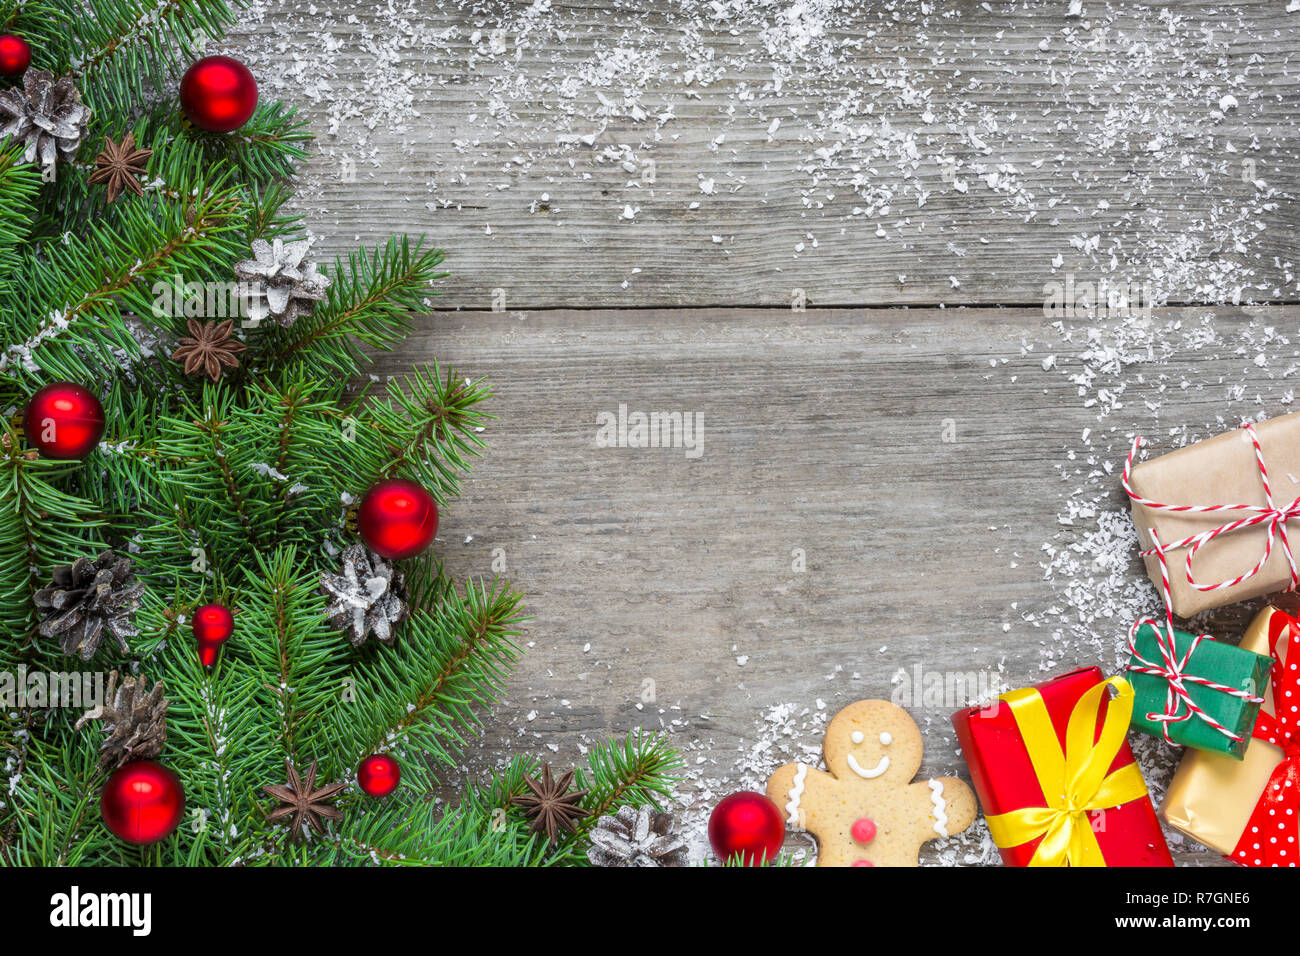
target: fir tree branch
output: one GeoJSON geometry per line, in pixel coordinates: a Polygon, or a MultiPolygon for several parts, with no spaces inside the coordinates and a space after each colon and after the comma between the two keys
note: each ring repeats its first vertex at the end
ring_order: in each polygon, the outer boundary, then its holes
{"type": "Polygon", "coordinates": [[[485,446],[478,433],[491,418],[477,407],[492,394],[482,380],[472,382],[459,378],[451,368],[441,376],[436,361],[432,369],[417,369],[411,377],[387,382],[385,398],[373,398],[364,408],[358,424],[355,469],[370,481],[401,475],[418,481],[441,505],[460,494],[460,475],[470,470],[470,461],[485,446]]]}
{"type": "MultiPolygon", "coordinates": [[[[249,644],[251,663],[255,666],[260,687],[258,699],[266,700],[280,727],[277,736],[282,757],[286,756],[303,765],[328,754],[322,719],[329,711],[337,710],[338,690],[346,673],[344,640],[325,623],[318,573],[302,565],[294,548],[280,548],[267,557],[256,553],[254,566],[247,568],[242,588],[240,630],[249,644]]],[[[324,762],[326,773],[341,769],[334,760],[324,762]]]]}
{"type": "Polygon", "coordinates": [[[554,847],[530,831],[524,816],[514,804],[514,798],[526,792],[524,775],[537,776],[537,760],[517,757],[485,787],[472,787],[467,791],[466,804],[479,808],[483,817],[495,821],[498,829],[504,823],[516,845],[527,850],[531,865],[588,865],[586,854],[587,834],[601,816],[614,814],[623,806],[651,805],[662,810],[661,801],[671,793],[682,760],[663,736],[637,730],[620,741],[613,740],[599,743],[588,752],[588,769],[578,768],[573,788],[589,790],[582,804],[588,815],[578,822],[575,833],[564,833],[554,847]]]}
{"type": "Polygon", "coordinates": [[[158,91],[166,88],[180,72],[180,67],[195,58],[204,37],[218,37],[236,20],[226,0],[55,0],[70,22],[62,52],[64,64],[71,69],[85,99],[102,123],[116,125],[138,108],[141,88],[146,85],[158,91]]]}
{"type": "MultiPolygon", "coordinates": [[[[131,666],[142,676],[163,675],[169,700],[167,764],[181,777],[192,817],[175,834],[151,848],[132,848],[112,837],[96,816],[98,729],[74,730],[74,715],[55,708],[0,716],[12,798],[0,793],[0,863],[143,865],[547,865],[585,862],[582,834],[551,847],[530,832],[509,800],[534,762],[518,757],[486,787],[470,787],[458,806],[444,812],[428,793],[505,683],[523,618],[522,598],[503,583],[469,582],[460,591],[431,556],[402,563],[411,615],[399,625],[396,645],[353,648],[328,620],[319,577],[354,538],[343,511],[374,478],[401,474],[422,482],[442,504],[452,499],[481,448],[488,386],[433,366],[362,399],[345,399],[347,384],[368,362],[368,350],[393,348],[428,305],[444,254],[401,236],[333,263],[327,298],[290,328],[267,326],[236,333],[250,345],[241,368],[214,384],[187,379],[167,356],[186,316],[154,306],[160,282],[227,283],[253,238],[301,237],[305,224],[285,206],[308,133],[292,109],[267,101],[235,135],[207,135],[181,119],[170,92],[182,66],[232,19],[226,0],[0,0],[0,20],[43,42],[36,63],[73,76],[95,116],[77,162],[65,165],[57,182],[43,184],[13,146],[0,149],[0,401],[15,408],[49,376],[99,384],[109,419],[105,440],[85,463],[32,459],[13,421],[0,425],[0,660],[63,660],[56,645],[31,640],[36,615],[30,596],[55,567],[109,543],[130,556],[145,588],[131,666]],[[263,785],[280,781],[286,755],[301,767],[318,758],[322,781],[349,778],[362,755],[392,751],[403,763],[403,788],[380,806],[351,793],[337,800],[344,817],[325,839],[289,844],[283,827],[269,823],[263,785]],[[150,156],[144,194],[114,201],[86,182],[92,150],[129,129],[150,156]],[[216,599],[235,609],[235,633],[211,669],[200,666],[188,628],[195,608],[216,599]]],[[[655,799],[668,791],[675,759],[660,741],[639,738],[593,750],[582,778],[593,813],[655,799]]]]}
{"type": "Polygon", "coordinates": [[[357,343],[376,348],[389,348],[410,330],[409,315],[422,309],[426,297],[433,294],[431,284],[447,274],[436,270],[444,255],[441,249],[422,251],[405,236],[390,238],[385,246],[368,254],[364,249],[349,255],[346,265],[340,260],[327,272],[332,280],[326,300],[288,329],[268,328],[263,353],[264,365],[275,369],[291,362],[322,378],[357,375],[366,360],[357,343]]]}
{"type": "Polygon", "coordinates": [[[297,163],[307,157],[306,144],[312,139],[307,124],[298,118],[296,109],[274,102],[260,104],[246,123],[235,132],[222,134],[199,130],[183,118],[172,101],[153,108],[138,126],[137,141],[156,148],[169,143],[199,157],[202,162],[211,165],[220,164],[231,169],[238,181],[252,188],[266,189],[295,175],[297,163]]]}
{"type": "Polygon", "coordinates": [[[57,487],[57,482],[75,470],[74,464],[28,457],[15,432],[4,426],[0,434],[0,531],[0,608],[0,631],[10,639],[0,645],[0,660],[14,660],[36,619],[32,596],[56,564],[65,563],[98,548],[94,536],[104,523],[88,502],[57,487]]]}
{"type": "Polygon", "coordinates": [[[24,38],[29,43],[32,53],[32,68],[62,72],[61,59],[57,51],[63,50],[67,27],[67,21],[63,11],[54,5],[36,0],[0,0],[0,32],[14,33],[24,38]]]}
{"type": "Polygon", "coordinates": [[[462,596],[434,569],[416,569],[410,575],[411,617],[400,626],[398,643],[371,666],[355,670],[357,701],[349,707],[336,709],[331,722],[333,749],[356,759],[399,741],[405,747],[416,746],[446,764],[461,741],[461,729],[477,723],[475,708],[490,705],[503,689],[506,670],[519,653],[512,640],[523,620],[520,596],[503,586],[468,583],[462,596]],[[420,584],[421,575],[435,575],[432,584],[420,584]]]}
{"type": "Polygon", "coordinates": [[[27,237],[36,209],[36,202],[41,180],[35,165],[20,162],[22,151],[18,146],[6,149],[0,149],[0,310],[4,309],[7,298],[11,293],[22,257],[20,243],[27,237]]]}
{"type": "Polygon", "coordinates": [[[88,350],[101,366],[117,365],[116,354],[137,355],[139,348],[120,315],[123,307],[147,318],[152,314],[152,284],[176,273],[204,276],[212,259],[233,256],[232,240],[241,230],[241,203],[236,189],[220,182],[205,185],[203,174],[195,172],[200,185],[198,192],[176,204],[166,204],[153,210],[146,204],[126,204],[105,222],[92,223],[82,235],[65,234],[59,244],[46,244],[43,258],[28,257],[28,291],[23,314],[43,317],[26,327],[18,315],[16,334],[0,359],[0,373],[11,369],[29,373],[40,371],[75,380],[88,359],[81,350],[88,350]]]}

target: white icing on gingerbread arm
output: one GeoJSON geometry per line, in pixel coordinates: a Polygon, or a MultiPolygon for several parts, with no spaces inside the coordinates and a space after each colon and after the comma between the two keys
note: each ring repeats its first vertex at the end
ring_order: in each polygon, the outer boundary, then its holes
{"type": "Polygon", "coordinates": [[[788,824],[793,828],[803,829],[800,806],[804,790],[808,766],[798,762],[791,787],[788,793],[789,799],[785,806],[788,824]]]}
{"type": "Polygon", "coordinates": [[[769,778],[766,789],[766,796],[779,808],[783,822],[795,829],[805,831],[817,836],[818,807],[838,793],[839,785],[833,776],[810,764],[800,763],[788,763],[777,769],[769,778]]]}
{"type": "Polygon", "coordinates": [[[947,802],[944,796],[944,790],[942,782],[936,779],[931,779],[927,782],[930,790],[930,798],[932,806],[932,815],[934,819],[933,828],[938,835],[944,837],[949,836],[947,810],[947,802]]]}
{"type": "Polygon", "coordinates": [[[977,811],[977,805],[974,794],[966,783],[950,776],[919,780],[912,785],[914,794],[912,806],[916,815],[916,834],[921,842],[942,838],[952,837],[965,831],[974,821],[977,811]]]}

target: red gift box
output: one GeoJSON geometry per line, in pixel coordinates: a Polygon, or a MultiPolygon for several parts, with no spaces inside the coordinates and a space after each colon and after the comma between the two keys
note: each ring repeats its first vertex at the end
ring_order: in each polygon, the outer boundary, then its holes
{"type": "MultiPolygon", "coordinates": [[[[1035,855],[1044,839],[1051,838],[1051,847],[1091,845],[1094,852],[1099,848],[1101,860],[1090,863],[1082,851],[1068,858],[1086,861],[1081,865],[1134,866],[1173,866],[1158,819],[1125,737],[1128,721],[1125,713],[1122,729],[1115,720],[1106,736],[1114,756],[1105,772],[1105,784],[1087,789],[1103,802],[1107,794],[1124,794],[1123,802],[1109,807],[1086,801],[1087,817],[1065,813],[1071,798],[1059,795],[1049,803],[1041,781],[1054,771],[1076,780],[1089,754],[1099,754],[1109,706],[1104,677],[1097,666],[1075,670],[1029,689],[1009,693],[989,707],[964,709],[953,716],[953,723],[981,805],[1007,866],[1044,865],[1035,855]],[[1089,707],[1097,708],[1091,745],[1070,750],[1067,734],[1072,714],[1080,708],[1079,722],[1086,721],[1089,707]],[[1028,742],[1021,722],[1027,719],[1024,708],[1014,713],[1011,701],[1047,712],[1041,737],[1028,742]],[[1007,838],[1009,818],[1040,820],[1039,835],[1024,842],[1007,838]],[[1049,819],[1054,830],[1043,836],[1049,819]],[[1070,840],[1071,826],[1080,827],[1070,840]],[[1053,747],[1050,730],[1057,738],[1053,747]]],[[[1122,678],[1108,682],[1121,690],[1124,700],[1115,703],[1131,711],[1131,690],[1122,678]]],[[[1086,727],[1080,722],[1080,738],[1086,738],[1086,727]]],[[[1091,779],[1102,780],[1099,767],[1091,779]]]]}

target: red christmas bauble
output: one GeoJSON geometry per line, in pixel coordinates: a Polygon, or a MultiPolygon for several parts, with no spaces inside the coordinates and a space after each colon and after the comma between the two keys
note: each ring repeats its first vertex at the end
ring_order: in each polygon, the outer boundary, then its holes
{"type": "Polygon", "coordinates": [[[169,769],[154,761],[137,761],[125,764],[112,774],[104,786],[101,797],[101,816],[107,828],[125,842],[136,845],[154,844],[170,835],[178,826],[184,813],[185,797],[180,781],[169,769]]]}
{"type": "Polygon", "coordinates": [[[379,482],[367,492],[360,503],[357,517],[360,534],[368,547],[382,556],[392,559],[408,558],[424,551],[435,538],[438,522],[438,511],[433,497],[417,483],[403,479],[393,479],[379,482]]]}
{"type": "Polygon", "coordinates": [[[105,428],[105,416],[103,408],[98,399],[91,391],[75,383],[57,382],[46,386],[37,391],[28,402],[24,412],[24,430],[29,444],[36,448],[47,458],[65,460],[84,458],[97,446],[105,428]]]}
{"type": "Polygon", "coordinates": [[[7,33],[0,35],[0,76],[13,77],[23,74],[29,67],[31,60],[31,49],[29,44],[21,37],[14,34],[7,33]]]}
{"type": "Polygon", "coordinates": [[[251,72],[239,61],[227,56],[215,55],[202,58],[189,67],[182,79],[179,92],[181,108],[189,120],[197,127],[212,132],[230,132],[244,125],[252,115],[258,102],[258,92],[256,82],[251,72]]]}
{"type": "Polygon", "coordinates": [[[220,647],[233,634],[234,622],[232,612],[223,605],[214,603],[199,607],[195,612],[192,623],[193,632],[197,642],[200,662],[204,667],[212,667],[216,662],[220,647]]]}
{"type": "Polygon", "coordinates": [[[746,866],[758,865],[778,856],[784,840],[785,824],[778,806],[763,794],[752,791],[743,791],[729,795],[719,802],[711,814],[708,826],[708,838],[718,860],[725,862],[740,854],[746,866]]]}
{"type": "Polygon", "coordinates": [[[363,792],[372,797],[386,797],[396,789],[400,782],[400,768],[396,760],[387,754],[372,754],[361,761],[357,773],[357,781],[363,792]]]}

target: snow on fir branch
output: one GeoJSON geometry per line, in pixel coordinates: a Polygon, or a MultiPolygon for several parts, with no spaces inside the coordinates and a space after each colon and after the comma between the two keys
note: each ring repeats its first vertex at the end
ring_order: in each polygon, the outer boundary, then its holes
{"type": "MultiPolygon", "coordinates": [[[[353,561],[354,591],[341,556],[363,536],[359,512],[370,488],[387,479],[409,480],[438,507],[452,503],[485,443],[491,388],[437,362],[355,396],[348,389],[380,351],[400,344],[444,276],[442,250],[420,238],[394,237],[329,263],[284,322],[232,322],[230,329],[188,325],[215,317],[156,307],[155,285],[233,283],[236,263],[253,261],[275,281],[285,263],[255,251],[293,248],[309,236],[307,222],[287,208],[308,136],[291,105],[263,101],[229,134],[200,129],[176,105],[175,86],[206,42],[236,19],[226,0],[0,0],[0,22],[32,43],[33,67],[72,79],[92,114],[80,146],[48,181],[15,143],[0,143],[0,359],[0,561],[0,671],[65,672],[75,666],[39,625],[76,599],[87,665],[165,687],[165,744],[157,758],[184,791],[187,813],[171,832],[144,846],[129,845],[101,818],[100,795],[112,780],[100,766],[101,731],[74,721],[90,707],[0,708],[0,741],[6,785],[0,789],[0,862],[53,865],[245,865],[586,864],[585,833],[594,818],[556,845],[540,843],[510,801],[536,764],[522,754],[486,781],[462,779],[462,751],[482,715],[504,692],[527,618],[521,595],[500,579],[456,580],[433,550],[378,565],[353,561]],[[55,460],[59,436],[35,435],[22,414],[42,387],[61,382],[83,385],[103,413],[103,428],[82,459],[55,460]],[[310,768],[337,808],[307,839],[286,831],[263,788],[285,783],[286,765],[310,768]],[[130,616],[128,647],[95,638],[102,608],[61,569],[112,550],[122,581],[137,581],[108,612],[130,616]],[[388,603],[389,640],[354,643],[332,601],[367,601],[401,574],[403,609],[388,603]],[[106,142],[122,147],[129,134],[142,191],[88,182],[106,142]],[[362,757],[387,753],[400,765],[401,786],[382,799],[365,796],[353,780],[362,757]],[[195,649],[214,605],[231,612],[207,665],[195,649]],[[192,350],[231,342],[239,362],[212,363],[192,350]],[[449,807],[430,797],[450,787],[463,792],[449,807]]],[[[634,737],[594,748],[578,775],[592,813],[663,800],[670,791],[676,758],[662,738],[634,737]]]]}

